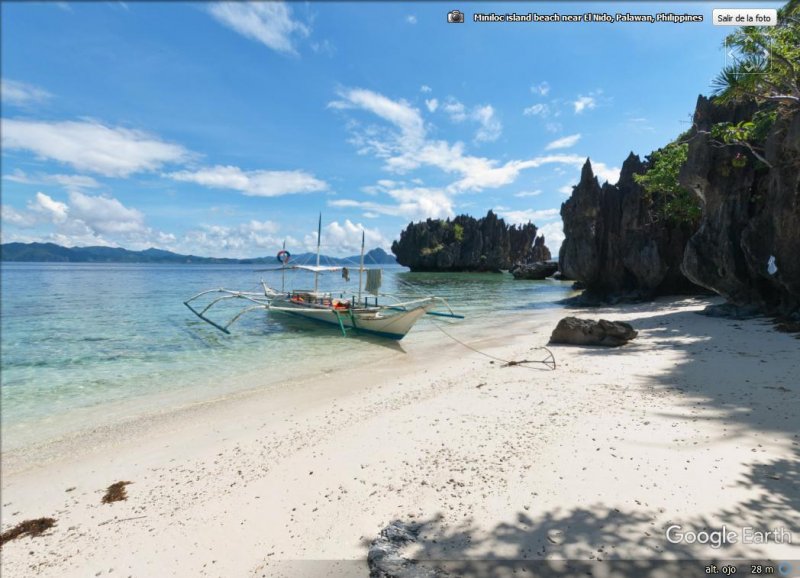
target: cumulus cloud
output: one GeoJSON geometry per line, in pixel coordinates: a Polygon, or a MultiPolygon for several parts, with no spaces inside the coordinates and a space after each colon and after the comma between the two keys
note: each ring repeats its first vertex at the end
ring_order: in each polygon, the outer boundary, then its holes
{"type": "Polygon", "coordinates": [[[322,191],[328,188],[327,183],[306,172],[298,170],[292,171],[269,171],[265,170],[243,171],[240,167],[219,165],[192,171],[187,170],[170,173],[166,175],[176,181],[196,183],[206,187],[236,190],[248,196],[272,197],[293,194],[305,193],[322,191]]]}
{"type": "Polygon", "coordinates": [[[542,96],[547,96],[550,91],[550,86],[547,81],[543,81],[537,84],[532,85],[530,89],[532,93],[542,96]]]}
{"type": "Polygon", "coordinates": [[[579,95],[577,99],[572,103],[573,105],[575,114],[581,114],[585,110],[590,110],[596,108],[596,99],[592,96],[583,96],[579,95]]]}
{"type": "Polygon", "coordinates": [[[417,23],[417,18],[414,14],[406,16],[406,22],[413,25],[417,23]]]}
{"type": "MultiPolygon", "coordinates": [[[[347,219],[341,224],[335,220],[322,228],[322,246],[325,253],[335,256],[344,256],[360,253],[363,230],[365,246],[367,250],[377,247],[385,248],[389,246],[389,242],[378,229],[364,227],[361,223],[356,224],[347,219]]],[[[315,231],[304,236],[304,244],[308,250],[315,251],[317,244],[317,232],[315,231]]]]}
{"type": "Polygon", "coordinates": [[[28,209],[43,216],[54,223],[63,223],[67,219],[69,210],[66,204],[61,202],[56,201],[49,196],[41,192],[37,192],[33,200],[28,203],[28,209]]]}
{"type": "Polygon", "coordinates": [[[73,190],[69,195],[69,208],[70,216],[83,222],[92,230],[102,234],[125,233],[145,231],[144,216],[139,210],[126,207],[116,198],[104,196],[91,196],[73,190]]]}
{"type": "Polygon", "coordinates": [[[512,224],[523,224],[531,222],[538,226],[539,222],[552,220],[559,217],[559,209],[553,208],[552,209],[536,210],[531,209],[521,210],[512,210],[508,209],[504,210],[499,213],[503,218],[512,224]]]}
{"type": "Polygon", "coordinates": [[[481,125],[475,136],[475,140],[481,142],[488,142],[497,140],[502,132],[502,123],[497,119],[494,108],[490,105],[485,105],[474,108],[471,117],[481,125]]]}
{"type": "Polygon", "coordinates": [[[552,150],[556,149],[569,148],[575,145],[581,138],[581,134],[573,134],[575,135],[566,136],[555,140],[547,144],[545,148],[547,150],[552,150]]]}
{"type": "Polygon", "coordinates": [[[459,123],[464,121],[467,117],[466,109],[465,105],[453,97],[449,97],[442,106],[442,110],[448,115],[453,122],[459,123]]]}
{"type": "Polygon", "coordinates": [[[5,105],[26,106],[43,103],[53,97],[50,93],[34,85],[5,78],[0,79],[0,97],[5,105]]]}
{"type": "Polygon", "coordinates": [[[538,234],[545,236],[545,244],[550,250],[553,257],[557,258],[561,246],[565,238],[563,230],[563,223],[561,219],[546,223],[538,228],[538,234]]]}
{"type": "Polygon", "coordinates": [[[420,91],[424,93],[430,93],[432,90],[430,86],[426,85],[422,85],[420,88],[420,91]]]}
{"type": "Polygon", "coordinates": [[[425,102],[427,109],[432,113],[436,111],[439,105],[438,99],[434,98],[430,99],[426,99],[425,102]]]}
{"type": "Polygon", "coordinates": [[[360,201],[349,199],[340,199],[329,201],[330,206],[341,208],[358,208],[363,210],[367,213],[402,217],[409,220],[421,220],[429,218],[446,218],[454,216],[453,203],[452,197],[443,190],[423,187],[384,189],[385,194],[392,199],[393,203],[383,203],[371,201],[360,201]]]}
{"type": "Polygon", "coordinates": [[[284,54],[297,55],[296,41],[308,37],[311,31],[308,25],[293,18],[292,10],[287,3],[280,1],[268,2],[222,2],[211,4],[208,9],[210,14],[219,22],[247,38],[259,42],[271,49],[284,54]]]}
{"type": "Polygon", "coordinates": [[[165,142],[142,131],[117,127],[109,127],[94,121],[63,121],[57,122],[4,119],[2,121],[2,146],[9,150],[27,150],[44,159],[54,160],[71,166],[80,171],[88,171],[111,177],[126,177],[133,173],[156,170],[166,164],[184,161],[190,156],[188,151],[179,145],[165,142]]]}

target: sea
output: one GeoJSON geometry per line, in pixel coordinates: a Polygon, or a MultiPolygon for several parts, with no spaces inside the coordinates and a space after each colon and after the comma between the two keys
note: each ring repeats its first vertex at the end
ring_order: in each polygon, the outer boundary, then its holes
{"type": "MultiPolygon", "coordinates": [[[[449,338],[439,331],[445,322],[449,334],[467,340],[481,324],[496,323],[499,315],[514,315],[559,306],[558,301],[573,294],[571,283],[554,281],[515,281],[509,273],[413,273],[399,266],[383,266],[383,291],[408,297],[434,295],[445,298],[464,320],[455,322],[425,316],[400,343],[372,337],[342,336],[337,328],[257,310],[244,316],[224,334],[195,316],[183,303],[194,294],[216,287],[258,292],[261,278],[274,288],[313,288],[312,272],[257,271],[254,265],[19,263],[0,263],[0,411],[3,451],[22,448],[80,430],[186,404],[212,399],[248,389],[302,384],[303,379],[355,363],[379,362],[382,356],[402,354],[404,348],[420,341],[449,338]]],[[[353,271],[348,282],[337,273],[319,275],[320,289],[357,293],[358,275],[353,271]]],[[[246,303],[230,299],[208,314],[217,321],[225,323],[246,303]]]]}

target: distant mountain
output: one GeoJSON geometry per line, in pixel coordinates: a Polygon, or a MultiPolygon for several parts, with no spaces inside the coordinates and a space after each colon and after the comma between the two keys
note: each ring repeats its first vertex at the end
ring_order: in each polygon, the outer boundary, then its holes
{"type": "MultiPolygon", "coordinates": [[[[241,259],[202,257],[191,255],[183,255],[164,250],[152,248],[141,251],[135,251],[119,248],[97,246],[91,247],[65,247],[51,243],[10,243],[0,245],[0,260],[7,262],[36,262],[117,263],[161,263],[186,264],[278,264],[275,256],[241,259]]],[[[365,265],[376,264],[394,265],[397,261],[380,247],[365,253],[365,265]]],[[[341,258],[321,256],[320,263],[334,265],[349,265],[359,262],[360,255],[341,258]]],[[[303,253],[292,256],[291,264],[311,264],[316,262],[316,253],[303,253]]]]}

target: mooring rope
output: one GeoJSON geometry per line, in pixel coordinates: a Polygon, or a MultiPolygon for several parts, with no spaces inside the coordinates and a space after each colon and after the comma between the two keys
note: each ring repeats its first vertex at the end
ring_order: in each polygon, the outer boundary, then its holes
{"type": "Polygon", "coordinates": [[[445,330],[440,324],[435,321],[431,320],[436,327],[445,335],[455,342],[472,351],[488,358],[504,363],[504,367],[519,366],[528,369],[537,369],[523,364],[531,363],[539,363],[549,367],[551,371],[556,369],[556,362],[554,354],[548,348],[543,346],[536,348],[546,351],[548,355],[544,360],[523,360],[517,361],[504,359],[482,351],[472,346],[457,338],[445,330]]]}

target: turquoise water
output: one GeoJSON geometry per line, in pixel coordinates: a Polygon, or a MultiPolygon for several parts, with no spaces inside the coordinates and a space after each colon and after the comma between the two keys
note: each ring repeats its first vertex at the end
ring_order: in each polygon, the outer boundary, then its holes
{"type": "MultiPolygon", "coordinates": [[[[32,440],[50,424],[68,424],[73,428],[86,426],[87,407],[110,412],[119,402],[180,391],[185,399],[200,399],[316,373],[322,367],[336,367],[337,360],[372,359],[384,354],[388,345],[379,339],[343,337],[334,329],[259,311],[244,317],[232,327],[228,336],[197,319],[181,302],[204,289],[220,287],[257,291],[259,278],[280,289],[280,273],[255,273],[253,265],[45,264],[3,263],[0,271],[2,284],[0,385],[4,447],[32,440]]],[[[514,281],[509,274],[416,274],[397,267],[384,267],[384,291],[405,294],[431,294],[447,298],[456,311],[467,316],[458,331],[491,318],[499,313],[547,307],[570,293],[569,283],[514,281]]],[[[321,276],[320,288],[357,290],[358,278],[353,274],[348,284],[334,274],[321,276]]],[[[287,275],[287,287],[313,288],[313,274],[299,272],[287,275]]],[[[400,345],[437,329],[423,318],[400,345]]],[[[214,317],[225,322],[239,308],[237,303],[214,317]]]]}

